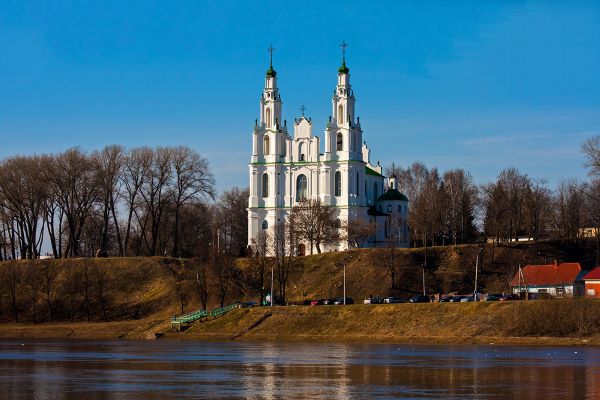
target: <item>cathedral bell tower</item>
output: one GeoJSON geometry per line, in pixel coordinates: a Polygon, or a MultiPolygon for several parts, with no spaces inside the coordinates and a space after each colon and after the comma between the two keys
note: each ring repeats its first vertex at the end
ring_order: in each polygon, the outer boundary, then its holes
{"type": "Polygon", "coordinates": [[[346,65],[345,58],[345,51],[347,44],[343,41],[341,45],[342,51],[342,65],[338,68],[337,83],[332,99],[332,113],[326,127],[325,153],[327,159],[336,161],[357,160],[362,159],[361,151],[362,137],[362,133],[359,120],[355,117],[355,99],[353,91],[350,84],[350,78],[349,69],[346,65]]]}
{"type": "Polygon", "coordinates": [[[285,141],[288,136],[286,123],[281,119],[282,109],[282,103],[277,84],[277,72],[273,69],[272,56],[274,49],[270,46],[270,64],[265,76],[265,83],[260,102],[260,119],[256,121],[253,134],[253,151],[252,162],[275,162],[280,161],[280,158],[285,156],[286,147],[285,141]]]}

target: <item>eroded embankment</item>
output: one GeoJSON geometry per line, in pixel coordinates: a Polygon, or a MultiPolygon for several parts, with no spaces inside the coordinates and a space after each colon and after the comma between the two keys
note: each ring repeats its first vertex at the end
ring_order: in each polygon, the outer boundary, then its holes
{"type": "Polygon", "coordinates": [[[430,343],[483,343],[572,345],[577,344],[600,345],[600,302],[586,299],[569,300],[493,303],[446,303],[336,306],[259,307],[238,309],[215,319],[195,322],[187,329],[181,332],[171,332],[170,320],[162,315],[152,315],[144,319],[107,322],[46,323],[40,324],[26,323],[22,324],[8,323],[0,324],[0,338],[152,339],[159,338],[178,340],[228,340],[366,342],[430,343]]]}
{"type": "Polygon", "coordinates": [[[217,319],[196,323],[185,331],[176,333],[166,332],[165,337],[176,339],[292,341],[331,341],[453,343],[576,344],[600,344],[600,302],[588,300],[566,300],[558,301],[498,303],[422,304],[331,306],[308,306],[240,309],[217,319]]]}

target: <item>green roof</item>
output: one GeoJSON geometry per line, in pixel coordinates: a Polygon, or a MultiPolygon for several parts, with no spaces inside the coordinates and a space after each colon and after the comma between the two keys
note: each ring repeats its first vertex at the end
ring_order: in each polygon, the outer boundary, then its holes
{"type": "Polygon", "coordinates": [[[365,166],[365,173],[369,175],[380,177],[384,177],[384,176],[372,169],[367,166],[365,166]]]}
{"type": "Polygon", "coordinates": [[[403,194],[396,189],[389,189],[376,200],[378,201],[393,200],[408,201],[408,198],[403,194]]]}

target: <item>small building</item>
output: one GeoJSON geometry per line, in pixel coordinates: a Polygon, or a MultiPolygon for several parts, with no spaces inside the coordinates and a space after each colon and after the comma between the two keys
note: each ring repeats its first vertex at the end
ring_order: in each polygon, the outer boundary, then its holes
{"type": "Polygon", "coordinates": [[[581,296],[584,294],[584,286],[582,278],[583,274],[579,263],[560,263],[554,262],[553,264],[541,265],[527,265],[516,273],[510,284],[513,293],[547,294],[553,297],[559,298],[581,296]]]}
{"type": "Polygon", "coordinates": [[[600,298],[600,267],[597,267],[587,274],[583,276],[582,280],[583,279],[585,287],[585,296],[593,298],[600,298]]]}

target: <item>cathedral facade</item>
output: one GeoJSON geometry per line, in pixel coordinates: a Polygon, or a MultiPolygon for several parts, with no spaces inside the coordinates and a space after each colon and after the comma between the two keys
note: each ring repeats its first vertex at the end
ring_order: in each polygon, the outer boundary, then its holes
{"type": "MultiPolygon", "coordinates": [[[[260,117],[256,120],[252,136],[252,154],[249,167],[248,240],[250,245],[261,230],[269,230],[286,219],[292,207],[307,199],[319,199],[323,205],[335,207],[338,227],[360,224],[374,224],[372,237],[365,241],[364,247],[379,247],[389,245],[392,237],[396,246],[408,246],[408,228],[407,223],[408,199],[396,189],[394,177],[384,178],[381,166],[370,164],[370,151],[364,140],[360,122],[355,112],[355,98],[350,82],[350,75],[344,58],[337,74],[337,83],[332,99],[331,114],[326,124],[323,139],[313,133],[313,122],[303,115],[295,119],[292,127],[288,127],[286,120],[282,119],[282,101],[277,82],[277,74],[271,63],[265,77],[265,84],[260,100],[260,117]]],[[[347,241],[323,250],[330,251],[347,249],[351,244],[347,241]]]]}

